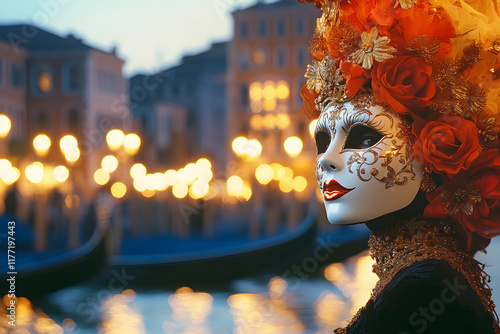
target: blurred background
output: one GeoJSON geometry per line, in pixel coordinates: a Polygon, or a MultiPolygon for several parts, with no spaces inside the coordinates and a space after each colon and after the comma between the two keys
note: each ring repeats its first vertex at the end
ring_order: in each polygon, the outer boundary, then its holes
{"type": "MultiPolygon", "coordinates": [[[[299,92],[310,57],[308,46],[320,12],[312,5],[299,4],[295,0],[267,1],[246,0],[140,1],[96,1],[43,0],[0,4],[0,249],[6,260],[9,246],[15,246],[15,256],[1,265],[3,303],[9,305],[7,273],[16,271],[16,333],[328,333],[348,320],[366,301],[376,281],[366,249],[367,230],[363,225],[338,228],[328,225],[314,175],[315,144],[312,135],[315,124],[300,113],[302,102],[299,92]]],[[[4,314],[0,319],[2,332],[15,332],[4,314]]]]}

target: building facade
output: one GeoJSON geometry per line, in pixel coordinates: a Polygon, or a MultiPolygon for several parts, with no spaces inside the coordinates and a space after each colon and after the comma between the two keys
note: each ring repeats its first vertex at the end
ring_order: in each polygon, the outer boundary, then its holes
{"type": "Polygon", "coordinates": [[[226,141],[225,125],[226,111],[226,62],[227,43],[214,43],[208,51],[198,54],[184,57],[180,65],[168,69],[152,75],[136,75],[130,79],[130,106],[135,118],[140,119],[141,127],[145,138],[155,146],[150,148],[147,162],[151,165],[182,166],[188,161],[202,157],[208,158],[217,166],[223,168],[225,161],[225,152],[224,148],[226,141]],[[171,111],[163,113],[164,117],[157,112],[167,109],[171,111]],[[160,143],[157,138],[163,138],[160,143]]]}
{"type": "Polygon", "coordinates": [[[105,137],[106,133],[113,128],[127,129],[132,122],[127,97],[127,82],[122,73],[124,61],[118,58],[114,52],[105,52],[87,45],[73,35],[69,35],[65,38],[31,25],[0,26],[0,66],[10,78],[0,82],[0,94],[3,104],[2,110],[11,118],[14,130],[10,141],[14,146],[25,147],[24,152],[16,152],[22,155],[33,154],[32,141],[37,134],[46,134],[53,142],[45,160],[55,163],[65,162],[59,148],[59,140],[66,135],[76,136],[81,156],[74,170],[79,174],[82,188],[88,189],[92,179],[92,174],[99,166],[102,153],[106,146],[105,137]]]}
{"type": "MultiPolygon", "coordinates": [[[[307,64],[312,60],[308,50],[309,40],[314,31],[319,11],[313,6],[301,4],[294,0],[282,0],[268,4],[260,2],[251,7],[233,12],[234,24],[234,36],[229,47],[227,80],[228,84],[228,101],[229,145],[234,138],[240,136],[259,140],[263,145],[262,157],[270,162],[274,159],[286,162],[288,158],[283,148],[284,141],[291,136],[298,136],[303,141],[304,147],[301,156],[314,154],[314,144],[309,133],[309,120],[300,113],[302,102],[300,95],[301,85],[306,81],[304,75],[307,64]]],[[[228,151],[232,151],[231,147],[227,147],[228,151]]]]}

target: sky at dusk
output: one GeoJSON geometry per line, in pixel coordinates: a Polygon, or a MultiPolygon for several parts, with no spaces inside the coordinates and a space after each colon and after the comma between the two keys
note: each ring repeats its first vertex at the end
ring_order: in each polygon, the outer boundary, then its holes
{"type": "MultiPolygon", "coordinates": [[[[231,12],[236,9],[245,8],[257,2],[256,0],[55,0],[25,0],[21,1],[0,1],[0,24],[32,24],[63,36],[72,33],[89,45],[110,52],[113,46],[118,46],[118,56],[126,61],[123,74],[128,77],[137,73],[152,73],[173,65],[178,64],[183,55],[192,54],[208,49],[211,43],[230,40],[232,36],[232,21],[231,12]]],[[[274,2],[274,0],[263,1],[274,2]]]]}

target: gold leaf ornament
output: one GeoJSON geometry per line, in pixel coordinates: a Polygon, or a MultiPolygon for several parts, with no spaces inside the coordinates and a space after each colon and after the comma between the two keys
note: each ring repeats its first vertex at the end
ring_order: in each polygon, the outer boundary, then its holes
{"type": "Polygon", "coordinates": [[[390,46],[389,47],[390,39],[385,36],[378,36],[378,29],[374,27],[368,32],[362,32],[361,37],[360,48],[348,57],[348,61],[361,65],[365,70],[371,70],[374,61],[381,62],[394,57],[392,54],[398,50],[390,46]]]}

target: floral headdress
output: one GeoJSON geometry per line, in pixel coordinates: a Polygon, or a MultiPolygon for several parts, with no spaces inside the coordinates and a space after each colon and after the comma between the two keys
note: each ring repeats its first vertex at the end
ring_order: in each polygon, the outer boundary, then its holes
{"type": "Polygon", "coordinates": [[[311,118],[317,118],[322,110],[331,104],[346,102],[360,94],[372,94],[378,103],[387,105],[397,114],[403,115],[412,122],[412,130],[415,140],[413,147],[417,161],[421,164],[424,175],[422,186],[430,202],[423,215],[433,217],[450,217],[462,226],[467,234],[469,248],[473,234],[489,239],[500,234],[500,164],[499,143],[500,121],[500,19],[496,0],[297,0],[301,2],[312,2],[323,11],[310,44],[314,64],[308,66],[306,74],[307,82],[300,91],[304,101],[303,111],[311,118]]]}

